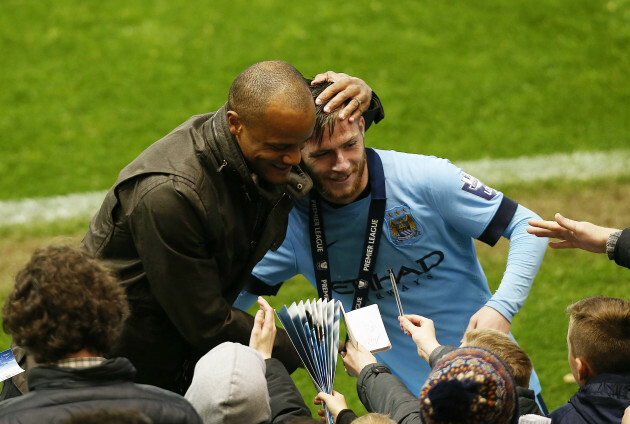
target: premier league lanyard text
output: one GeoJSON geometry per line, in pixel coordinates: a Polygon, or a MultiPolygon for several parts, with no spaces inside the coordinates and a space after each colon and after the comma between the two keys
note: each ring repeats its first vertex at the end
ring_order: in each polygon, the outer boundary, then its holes
{"type": "MultiPolygon", "coordinates": [[[[352,309],[357,309],[363,306],[369,292],[369,285],[376,262],[384,216],[386,200],[385,182],[382,163],[378,155],[371,149],[366,149],[367,160],[371,194],[371,199],[367,222],[358,278],[353,301],[352,309]]],[[[319,195],[313,191],[310,197],[309,224],[312,256],[319,297],[327,300],[331,299],[330,291],[331,277],[325,233],[325,228],[319,195]]]]}

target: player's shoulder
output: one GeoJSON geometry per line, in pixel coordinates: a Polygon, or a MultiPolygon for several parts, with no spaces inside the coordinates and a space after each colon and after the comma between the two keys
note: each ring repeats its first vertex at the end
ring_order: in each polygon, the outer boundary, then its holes
{"type": "Polygon", "coordinates": [[[426,155],[415,153],[402,152],[391,150],[386,150],[374,149],[384,166],[410,167],[416,169],[421,169],[425,167],[448,167],[455,166],[447,159],[438,157],[431,155],[426,155]]]}
{"type": "Polygon", "coordinates": [[[459,175],[461,170],[450,162],[450,160],[429,155],[401,152],[390,150],[382,150],[374,149],[380,158],[385,172],[386,178],[403,180],[409,183],[415,182],[423,184],[436,180],[438,181],[443,180],[449,176],[455,177],[459,175]]]}

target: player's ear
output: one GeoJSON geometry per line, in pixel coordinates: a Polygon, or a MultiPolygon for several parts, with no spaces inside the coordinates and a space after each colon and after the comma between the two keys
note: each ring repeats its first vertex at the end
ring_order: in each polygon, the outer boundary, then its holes
{"type": "Polygon", "coordinates": [[[596,375],[588,362],[585,358],[581,357],[574,358],[576,362],[577,376],[577,382],[579,386],[583,386],[588,380],[596,375]]]}
{"type": "Polygon", "coordinates": [[[227,119],[228,125],[230,132],[235,136],[239,136],[243,129],[243,124],[241,119],[237,112],[233,111],[227,111],[227,119]]]}

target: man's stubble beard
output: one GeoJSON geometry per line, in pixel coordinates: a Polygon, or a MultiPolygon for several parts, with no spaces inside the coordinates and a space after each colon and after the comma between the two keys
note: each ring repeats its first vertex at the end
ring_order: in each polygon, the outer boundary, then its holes
{"type": "MultiPolygon", "coordinates": [[[[354,182],[350,191],[340,196],[333,193],[325,188],[321,178],[317,176],[304,164],[302,164],[303,168],[309,175],[313,181],[314,187],[320,194],[325,199],[329,202],[335,204],[348,204],[347,199],[355,197],[359,195],[361,191],[361,184],[363,179],[363,175],[366,169],[366,163],[367,159],[365,150],[364,150],[360,164],[358,166],[358,171],[354,182]]],[[[354,167],[350,173],[351,174],[355,172],[357,167],[354,167]]]]}

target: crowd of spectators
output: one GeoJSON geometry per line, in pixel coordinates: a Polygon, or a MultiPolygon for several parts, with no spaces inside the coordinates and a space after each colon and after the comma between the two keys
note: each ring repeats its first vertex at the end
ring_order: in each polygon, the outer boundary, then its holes
{"type": "MultiPolygon", "coordinates": [[[[151,423],[251,423],[314,422],[309,409],[282,362],[272,357],[276,330],[273,308],[260,296],[248,346],[227,341],[210,350],[196,363],[191,384],[184,396],[157,387],[134,383],[135,368],[127,358],[110,356],[128,312],[124,291],[104,264],[83,251],[67,246],[52,246],[37,251],[16,277],[15,284],[2,310],[3,328],[38,361],[28,374],[29,392],[0,402],[0,423],[87,423],[96,422],[151,423]]],[[[526,353],[507,335],[494,329],[477,329],[467,332],[461,346],[440,345],[435,335],[434,322],[417,314],[400,316],[400,330],[413,339],[419,356],[430,363],[432,370],[418,395],[413,393],[363,346],[346,343],[342,356],[348,372],[356,376],[359,399],[370,413],[359,418],[347,406],[342,393],[319,393],[314,402],[327,407],[337,423],[517,423],[521,416],[545,418],[528,387],[532,365],[526,353]]],[[[567,404],[551,412],[549,416],[553,423],[620,423],[629,404],[630,380],[630,301],[596,295],[579,301],[566,308],[569,315],[567,345],[569,366],[580,388],[567,404]]]]}

